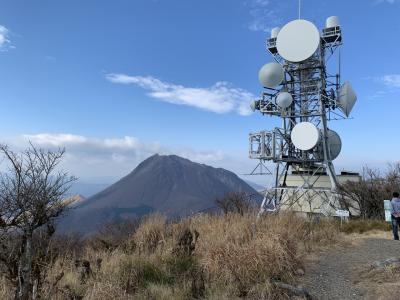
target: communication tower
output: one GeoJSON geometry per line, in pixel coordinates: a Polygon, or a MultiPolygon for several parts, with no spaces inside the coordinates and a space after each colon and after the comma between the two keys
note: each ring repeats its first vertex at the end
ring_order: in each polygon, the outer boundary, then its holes
{"type": "Polygon", "coordinates": [[[282,125],[273,129],[249,134],[249,158],[260,160],[259,166],[264,166],[265,161],[272,161],[275,165],[274,187],[266,191],[260,212],[275,211],[284,206],[291,207],[300,201],[318,202],[318,212],[328,214],[330,210],[339,208],[337,191],[338,181],[332,161],[339,156],[342,144],[340,137],[329,125],[329,121],[348,118],[357,98],[349,82],[341,83],[340,66],[340,48],[342,44],[342,32],[338,17],[332,16],[326,19],[325,28],[320,32],[314,24],[302,19],[291,21],[281,28],[272,29],[271,36],[266,43],[266,48],[275,61],[266,64],[259,70],[259,80],[264,88],[259,98],[250,105],[253,111],[257,110],[264,115],[279,117],[282,125]],[[321,176],[329,176],[329,186],[319,186],[317,182],[321,176]],[[288,176],[296,175],[300,180],[295,184],[288,184],[288,176]],[[333,57],[335,57],[336,70],[332,74],[328,67],[332,66],[333,57]]]}

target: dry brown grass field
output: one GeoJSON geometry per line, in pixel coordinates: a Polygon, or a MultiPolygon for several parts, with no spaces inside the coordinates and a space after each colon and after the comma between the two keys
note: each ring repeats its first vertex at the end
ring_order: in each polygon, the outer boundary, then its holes
{"type": "MultiPolygon", "coordinates": [[[[230,299],[293,299],[289,289],[282,288],[282,283],[295,287],[298,282],[297,273],[304,268],[304,258],[309,254],[335,244],[342,239],[337,222],[326,220],[313,220],[298,217],[292,214],[282,214],[278,216],[269,216],[257,221],[254,214],[209,215],[205,214],[193,216],[176,222],[168,222],[162,215],[152,215],[143,220],[137,228],[123,240],[110,241],[109,237],[98,235],[84,242],[80,248],[73,251],[65,251],[47,271],[47,276],[42,285],[41,296],[45,299],[230,299]]],[[[0,299],[13,299],[13,291],[5,279],[0,278],[0,299]]]]}

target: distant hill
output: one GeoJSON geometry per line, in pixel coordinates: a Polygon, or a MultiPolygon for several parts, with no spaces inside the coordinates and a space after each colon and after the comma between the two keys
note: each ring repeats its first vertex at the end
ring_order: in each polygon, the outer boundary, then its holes
{"type": "Polygon", "coordinates": [[[94,195],[108,187],[111,184],[99,183],[91,183],[87,182],[77,181],[78,182],[74,182],[68,192],[72,195],[77,195],[77,194],[81,195],[86,198],[88,198],[94,195]]]}
{"type": "Polygon", "coordinates": [[[262,185],[256,183],[248,180],[245,180],[245,182],[251,186],[251,187],[257,191],[262,191],[266,189],[266,187],[262,185]]]}
{"type": "Polygon", "coordinates": [[[260,200],[261,196],[251,187],[235,174],[227,170],[193,162],[175,155],[164,156],[160,155],[154,155],[142,162],[129,174],[101,192],[85,200],[69,211],[61,221],[59,226],[62,231],[93,232],[102,224],[115,220],[140,216],[157,211],[162,213],[169,217],[181,217],[207,209],[215,207],[215,198],[220,197],[229,192],[240,191],[249,194],[255,194],[252,199],[260,200]]]}

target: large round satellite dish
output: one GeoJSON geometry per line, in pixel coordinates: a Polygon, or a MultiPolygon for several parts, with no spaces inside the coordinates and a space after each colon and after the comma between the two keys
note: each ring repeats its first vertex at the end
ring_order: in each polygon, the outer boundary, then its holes
{"type": "Polygon", "coordinates": [[[316,146],[319,142],[320,138],[320,132],[318,128],[313,124],[309,122],[302,122],[295,125],[291,133],[291,140],[295,147],[301,150],[305,151],[310,150],[316,146]]]}
{"type": "Polygon", "coordinates": [[[276,103],[279,107],[283,108],[287,108],[288,107],[292,104],[293,100],[293,98],[291,94],[287,92],[280,92],[276,97],[276,103]]]}
{"type": "Polygon", "coordinates": [[[315,25],[308,21],[299,19],[290,22],[283,27],[279,32],[277,38],[276,44],[279,55],[286,60],[292,62],[300,62],[305,60],[311,57],[319,47],[320,39],[319,32],[315,25]]]}
{"type": "MultiPolygon", "coordinates": [[[[340,136],[335,131],[327,129],[328,148],[330,152],[330,159],[333,160],[337,158],[341,152],[342,144],[340,136]]],[[[316,152],[316,157],[320,159],[324,159],[322,143],[321,142],[316,152]]]]}
{"type": "Polygon", "coordinates": [[[273,88],[280,84],[284,79],[284,70],[282,66],[278,63],[268,63],[263,66],[260,70],[258,75],[260,83],[265,87],[272,88],[273,88]]]}
{"type": "Polygon", "coordinates": [[[341,152],[342,144],[340,136],[336,132],[332,130],[328,130],[327,132],[329,149],[330,151],[330,156],[331,160],[333,160],[337,158],[341,152]]]}

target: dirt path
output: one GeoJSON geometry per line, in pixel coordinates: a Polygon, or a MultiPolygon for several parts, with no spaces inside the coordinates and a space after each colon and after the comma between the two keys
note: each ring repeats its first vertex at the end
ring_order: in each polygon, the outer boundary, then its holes
{"type": "Polygon", "coordinates": [[[376,277],[371,277],[367,275],[371,270],[371,264],[376,261],[379,261],[394,257],[400,257],[400,242],[391,240],[389,233],[383,233],[372,235],[354,235],[346,237],[347,243],[322,252],[315,256],[311,256],[306,260],[305,269],[305,274],[301,282],[316,299],[386,299],[400,299],[400,284],[390,283],[376,277]]]}

